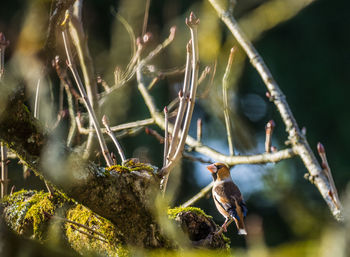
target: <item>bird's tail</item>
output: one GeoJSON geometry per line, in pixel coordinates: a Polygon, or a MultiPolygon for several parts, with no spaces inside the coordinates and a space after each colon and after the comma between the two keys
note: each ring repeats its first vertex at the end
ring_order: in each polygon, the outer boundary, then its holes
{"type": "Polygon", "coordinates": [[[241,235],[247,235],[247,230],[246,232],[245,225],[243,220],[243,216],[242,218],[238,220],[236,219],[234,219],[238,230],[238,234],[241,235]]]}

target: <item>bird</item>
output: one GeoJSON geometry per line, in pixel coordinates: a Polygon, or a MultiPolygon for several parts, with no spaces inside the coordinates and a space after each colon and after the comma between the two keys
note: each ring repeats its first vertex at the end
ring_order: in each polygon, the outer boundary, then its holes
{"type": "Polygon", "coordinates": [[[230,175],[230,171],[227,165],[223,163],[215,163],[206,167],[210,171],[214,181],[214,184],[212,190],[212,195],[216,206],[218,210],[226,219],[222,227],[223,231],[227,232],[227,222],[232,219],[234,220],[238,230],[238,235],[247,235],[247,232],[245,228],[244,219],[246,216],[248,211],[242,195],[239,189],[232,179],[230,175]]]}

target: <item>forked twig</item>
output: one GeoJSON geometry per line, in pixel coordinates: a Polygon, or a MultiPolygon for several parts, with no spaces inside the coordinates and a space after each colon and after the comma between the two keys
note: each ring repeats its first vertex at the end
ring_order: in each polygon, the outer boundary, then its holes
{"type": "Polygon", "coordinates": [[[187,103],[186,99],[189,89],[190,82],[191,64],[192,51],[191,50],[191,43],[188,43],[186,49],[186,65],[184,78],[183,87],[182,91],[179,91],[178,97],[180,102],[179,108],[178,109],[174,127],[174,130],[172,134],[172,141],[169,147],[168,155],[167,156],[167,160],[170,161],[170,159],[174,154],[178,145],[179,139],[179,134],[183,120],[185,110],[187,103]]]}
{"type": "Polygon", "coordinates": [[[108,119],[106,115],[104,115],[102,119],[102,122],[106,129],[107,133],[111,138],[113,142],[117,148],[119,154],[123,163],[126,161],[125,156],[120,144],[119,143],[115,136],[111,130],[110,126],[109,128],[109,123],[108,119]]]}
{"type": "Polygon", "coordinates": [[[183,127],[179,141],[174,154],[169,156],[169,161],[165,167],[164,166],[160,172],[160,175],[163,179],[161,183],[161,187],[164,193],[165,192],[169,175],[172,168],[182,156],[181,154],[183,150],[188,133],[189,129],[195,102],[198,82],[199,59],[198,42],[197,31],[197,27],[199,23],[199,20],[192,11],[189,17],[186,21],[187,26],[190,28],[191,35],[192,57],[192,72],[190,89],[189,102],[187,106],[186,113],[183,123],[183,127]]]}

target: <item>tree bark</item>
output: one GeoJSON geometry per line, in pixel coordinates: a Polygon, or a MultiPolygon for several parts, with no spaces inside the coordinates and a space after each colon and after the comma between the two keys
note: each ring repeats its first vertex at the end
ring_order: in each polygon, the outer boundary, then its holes
{"type": "MultiPolygon", "coordinates": [[[[31,169],[39,176],[53,184],[57,189],[76,201],[87,207],[97,214],[111,221],[116,226],[116,232],[119,236],[119,241],[128,245],[147,248],[164,247],[169,246],[169,242],[162,233],[154,217],[155,200],[159,192],[159,180],[156,174],[156,168],[150,165],[140,163],[133,159],[129,160],[122,166],[118,165],[107,168],[98,166],[90,162],[84,162],[81,157],[53,138],[41,125],[38,120],[34,119],[25,104],[24,90],[16,90],[9,98],[5,108],[0,111],[0,139],[31,169]]],[[[206,247],[210,246],[213,239],[223,242],[214,244],[219,248],[226,244],[223,237],[212,237],[216,228],[213,224],[212,230],[208,230],[208,237],[201,237],[205,241],[195,243],[206,247]]]]}

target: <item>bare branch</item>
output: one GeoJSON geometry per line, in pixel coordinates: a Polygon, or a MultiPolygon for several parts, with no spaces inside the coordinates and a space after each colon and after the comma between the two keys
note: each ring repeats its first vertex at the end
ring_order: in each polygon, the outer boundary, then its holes
{"type": "Polygon", "coordinates": [[[5,197],[8,193],[8,182],[9,182],[8,178],[8,174],[7,153],[7,149],[5,145],[1,141],[1,182],[1,192],[0,198],[1,198],[5,197]]]}
{"type": "Polygon", "coordinates": [[[113,142],[117,148],[117,149],[123,163],[126,160],[125,157],[124,153],[121,147],[121,146],[111,130],[109,126],[109,122],[107,117],[105,114],[102,119],[102,122],[106,129],[107,133],[111,138],[113,142]]]}
{"type": "Polygon", "coordinates": [[[202,189],[201,190],[201,191],[194,196],[183,204],[180,206],[187,207],[192,205],[196,202],[203,197],[209,193],[213,186],[214,182],[212,180],[212,182],[202,189]]]}
{"type": "Polygon", "coordinates": [[[197,119],[197,141],[200,142],[201,142],[202,134],[202,119],[198,118],[200,119],[197,119]]]}
{"type": "Polygon", "coordinates": [[[163,144],[165,140],[158,132],[150,128],[146,127],[145,130],[146,134],[150,135],[157,139],[161,145],[162,144],[163,144]]]}
{"type": "MultiPolygon", "coordinates": [[[[333,188],[326,177],[322,174],[322,170],[304,135],[301,133],[297,123],[285,98],[285,97],[262,58],[252,44],[244,34],[232,14],[224,10],[217,0],[209,0],[221,19],[226,25],[248,56],[252,64],[256,69],[264,82],[269,91],[274,103],[281,115],[282,119],[286,126],[286,130],[289,135],[289,139],[292,145],[294,152],[299,155],[310,174],[314,179],[314,184],[316,185],[322,196],[328,205],[334,217],[338,220],[342,220],[341,207],[342,206],[334,204],[333,198],[329,196],[329,191],[336,192],[336,188],[333,188]]],[[[337,198],[337,202],[341,202],[337,198]]]]}
{"type": "Polygon", "coordinates": [[[265,139],[265,150],[267,153],[271,152],[271,144],[272,136],[275,125],[274,121],[272,120],[271,120],[266,124],[265,131],[266,136],[265,139]]]}
{"type": "Polygon", "coordinates": [[[229,77],[232,65],[234,54],[236,50],[233,46],[231,49],[226,68],[223,78],[222,83],[223,83],[222,87],[223,97],[223,105],[225,121],[227,135],[227,139],[229,148],[229,151],[230,155],[234,155],[233,141],[232,137],[232,133],[231,122],[229,112],[228,99],[227,92],[229,85],[229,77]]]}
{"type": "MultiPolygon", "coordinates": [[[[89,50],[86,37],[83,28],[82,22],[77,16],[71,15],[68,22],[70,35],[73,43],[77,51],[78,56],[85,84],[85,88],[92,110],[98,113],[99,105],[97,99],[97,86],[94,73],[94,68],[92,59],[89,50]]],[[[93,146],[94,136],[91,132],[88,137],[84,154],[84,158],[88,160],[93,146]]],[[[90,125],[92,128],[92,122],[90,119],[90,125]]]]}
{"type": "Polygon", "coordinates": [[[199,23],[199,20],[192,11],[188,19],[186,19],[186,23],[190,29],[191,35],[192,57],[192,72],[190,90],[189,103],[188,103],[182,131],[176,150],[174,154],[169,156],[169,162],[160,172],[160,174],[163,178],[161,185],[163,192],[165,192],[168,178],[170,174],[171,169],[177,162],[181,158],[183,150],[188,133],[193,113],[196,96],[196,92],[198,84],[199,57],[198,42],[197,31],[197,27],[199,23]]]}
{"type": "Polygon", "coordinates": [[[189,160],[194,162],[198,162],[206,164],[211,164],[214,162],[212,161],[207,159],[206,161],[205,159],[198,157],[196,157],[185,152],[184,153],[183,151],[182,156],[185,158],[189,160]]]}
{"type": "Polygon", "coordinates": [[[182,91],[179,92],[178,97],[180,101],[180,103],[177,114],[174,127],[174,130],[172,134],[172,140],[169,149],[167,159],[168,160],[170,161],[174,154],[179,141],[179,134],[183,120],[184,115],[186,106],[187,104],[186,97],[188,93],[190,80],[191,66],[191,59],[192,55],[191,48],[191,43],[188,43],[186,49],[186,65],[184,79],[183,87],[182,91]]]}
{"type": "MultiPolygon", "coordinates": [[[[331,171],[327,159],[325,149],[322,143],[319,142],[317,145],[317,149],[322,161],[322,165],[321,165],[328,179],[330,184],[331,184],[332,188],[336,188],[335,185],[331,171]]],[[[329,194],[331,198],[332,198],[336,205],[340,206],[339,197],[337,191],[329,191],[329,194]]]]}
{"type": "Polygon", "coordinates": [[[168,130],[168,111],[166,106],[165,105],[164,111],[164,115],[165,123],[164,127],[165,127],[164,145],[163,162],[163,166],[165,166],[166,165],[168,161],[167,162],[168,146],[169,141],[168,130]]]}
{"type": "MultiPolygon", "coordinates": [[[[242,156],[228,156],[218,152],[210,147],[206,146],[199,142],[191,136],[187,135],[186,140],[186,144],[189,146],[195,151],[206,156],[209,156],[213,159],[219,162],[223,162],[229,165],[248,164],[263,164],[273,162],[277,162],[282,160],[291,158],[295,156],[294,150],[290,148],[271,153],[266,153],[254,155],[242,156]]],[[[150,113],[154,120],[154,123],[159,127],[164,130],[165,129],[164,124],[165,123],[163,115],[159,113],[151,96],[145,86],[141,76],[138,76],[138,89],[141,94],[150,113]]],[[[174,128],[173,124],[169,122],[168,127],[169,129],[169,133],[173,134],[174,128]]]]}
{"type": "Polygon", "coordinates": [[[100,126],[98,122],[94,111],[92,107],[85,91],[85,89],[82,83],[78,73],[72,61],[72,57],[69,45],[67,33],[66,29],[65,28],[63,32],[62,30],[62,35],[64,43],[66,53],[67,57],[68,65],[72,73],[79,90],[84,102],[87,109],[92,122],[95,128],[98,139],[105,159],[108,166],[112,166],[114,164],[113,163],[111,158],[106,144],[101,131],[100,126]]]}
{"type": "MultiPolygon", "coordinates": [[[[1,165],[1,176],[0,180],[1,186],[0,195],[0,199],[6,196],[8,192],[8,181],[9,183],[8,176],[8,158],[7,149],[3,142],[0,143],[1,165]]],[[[2,32],[0,32],[0,82],[2,79],[2,77],[4,73],[4,62],[5,50],[9,43],[2,32]]]]}
{"type": "Polygon", "coordinates": [[[1,80],[4,73],[4,62],[5,50],[8,45],[9,45],[9,41],[7,40],[6,40],[5,36],[1,31],[0,34],[0,78],[1,80]]]}
{"type": "Polygon", "coordinates": [[[142,30],[142,36],[145,35],[147,28],[148,18],[149,14],[150,0],[146,0],[146,4],[145,9],[144,18],[142,30]]]}
{"type": "Polygon", "coordinates": [[[34,117],[38,119],[39,117],[39,106],[40,90],[40,79],[39,77],[37,84],[35,97],[34,110],[34,117]]]}

